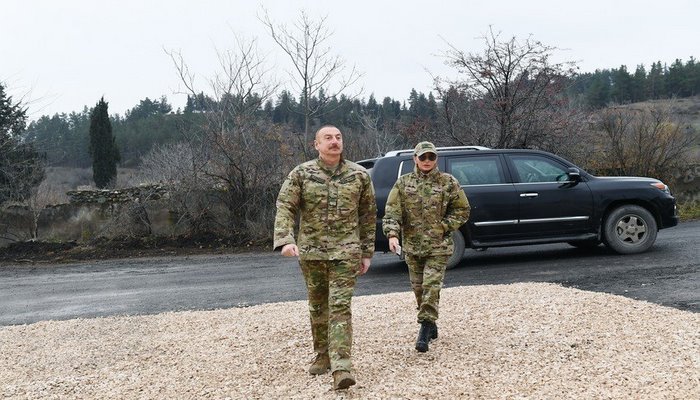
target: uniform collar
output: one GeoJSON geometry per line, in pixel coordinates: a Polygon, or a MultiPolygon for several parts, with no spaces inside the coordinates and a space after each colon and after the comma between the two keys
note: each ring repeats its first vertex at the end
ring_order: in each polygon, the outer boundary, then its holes
{"type": "Polygon", "coordinates": [[[439,175],[440,171],[439,172],[439,167],[436,165],[432,170],[427,173],[423,173],[420,169],[419,171],[418,165],[414,166],[414,172],[419,178],[432,179],[437,176],[439,175]]]}
{"type": "Polygon", "coordinates": [[[329,169],[319,156],[316,160],[316,162],[319,168],[327,174],[327,175],[332,176],[336,175],[340,173],[345,169],[346,169],[346,164],[344,158],[341,156],[339,163],[336,168],[333,169],[329,169]]]}

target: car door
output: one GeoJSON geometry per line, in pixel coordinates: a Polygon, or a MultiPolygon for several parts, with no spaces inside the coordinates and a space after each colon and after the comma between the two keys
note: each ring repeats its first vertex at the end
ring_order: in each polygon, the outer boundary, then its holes
{"type": "Polygon", "coordinates": [[[541,154],[516,153],[505,155],[515,183],[515,188],[518,194],[519,204],[518,230],[522,238],[534,238],[585,233],[592,231],[593,200],[592,194],[587,184],[582,181],[569,180],[568,171],[569,166],[554,158],[541,154]]]}
{"type": "Polygon", "coordinates": [[[498,154],[488,154],[484,155],[472,154],[448,156],[446,160],[446,171],[454,176],[459,181],[467,196],[471,207],[471,213],[469,221],[469,232],[472,240],[479,242],[495,239],[508,239],[517,235],[516,228],[518,220],[518,194],[513,184],[509,182],[503,160],[498,154]]]}

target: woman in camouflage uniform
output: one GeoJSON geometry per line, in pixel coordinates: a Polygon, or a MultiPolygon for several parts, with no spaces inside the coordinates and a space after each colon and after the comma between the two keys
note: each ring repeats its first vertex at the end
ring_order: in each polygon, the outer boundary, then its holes
{"type": "Polygon", "coordinates": [[[447,261],[453,250],[452,233],[469,219],[470,207],[465,194],[456,178],[449,174],[440,172],[437,166],[437,153],[434,145],[429,142],[421,142],[415,147],[414,156],[415,167],[414,172],[400,177],[390,191],[383,220],[383,231],[389,240],[389,249],[395,253],[399,248],[399,237],[401,237],[410,279],[418,307],[418,321],[421,325],[415,347],[420,352],[428,352],[428,344],[431,339],[437,338],[437,324],[439,299],[447,261]]]}

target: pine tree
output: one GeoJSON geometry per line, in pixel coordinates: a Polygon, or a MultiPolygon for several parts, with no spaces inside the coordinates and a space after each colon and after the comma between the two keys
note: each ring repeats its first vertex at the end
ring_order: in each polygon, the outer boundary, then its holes
{"type": "Polygon", "coordinates": [[[598,109],[607,106],[611,99],[610,94],[611,89],[610,84],[610,72],[606,70],[601,71],[597,70],[592,76],[591,74],[590,83],[584,93],[585,103],[592,109],[598,109]]]}
{"type": "Polygon", "coordinates": [[[647,100],[647,75],[646,70],[643,64],[638,65],[632,78],[631,85],[631,102],[637,102],[647,100]]]}
{"type": "Polygon", "coordinates": [[[4,85],[0,81],[0,205],[6,201],[20,201],[26,199],[30,194],[31,189],[36,186],[43,180],[44,174],[43,164],[40,156],[35,150],[32,143],[23,141],[20,136],[24,132],[26,124],[26,110],[20,102],[15,102],[12,97],[6,94],[4,85]]]}
{"type": "Polygon", "coordinates": [[[676,59],[669,69],[667,75],[667,88],[669,97],[675,96],[679,97],[683,97],[688,96],[688,92],[684,90],[685,88],[685,81],[686,77],[685,70],[683,63],[680,59],[676,59]]]}
{"type": "Polygon", "coordinates": [[[614,101],[621,104],[629,103],[631,101],[632,83],[632,75],[628,71],[626,65],[622,65],[618,70],[612,69],[612,81],[611,96],[614,101]]]}
{"type": "Polygon", "coordinates": [[[656,61],[658,62],[652,64],[651,70],[648,77],[649,87],[649,97],[652,99],[658,99],[664,97],[666,94],[665,73],[665,69],[662,65],[660,61],[656,61]]]}
{"type": "Polygon", "coordinates": [[[112,132],[112,128],[108,113],[108,104],[102,97],[92,111],[90,119],[90,152],[93,162],[93,179],[97,188],[104,188],[113,183],[114,183],[117,173],[117,162],[120,161],[120,155],[112,132]]]}

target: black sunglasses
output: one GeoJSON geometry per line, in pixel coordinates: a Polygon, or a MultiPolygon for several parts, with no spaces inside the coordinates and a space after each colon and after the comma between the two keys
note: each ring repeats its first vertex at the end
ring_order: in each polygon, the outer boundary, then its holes
{"type": "Polygon", "coordinates": [[[425,153],[417,157],[420,161],[424,161],[427,159],[431,161],[435,161],[437,157],[438,156],[434,153],[425,153]]]}

